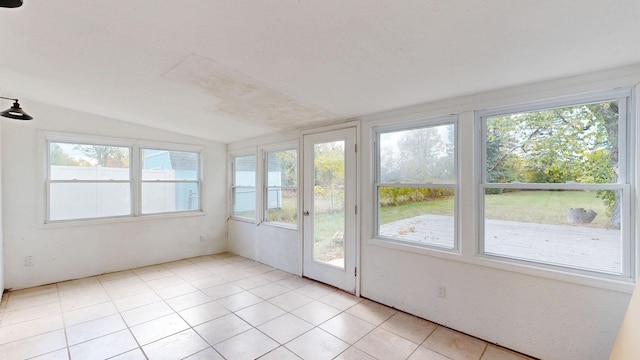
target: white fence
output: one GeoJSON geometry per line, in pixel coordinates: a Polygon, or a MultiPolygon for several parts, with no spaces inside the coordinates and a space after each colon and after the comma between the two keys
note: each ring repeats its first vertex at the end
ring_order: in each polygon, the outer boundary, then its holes
{"type": "MultiPolygon", "coordinates": [[[[51,179],[54,180],[50,185],[49,196],[49,219],[57,220],[91,218],[130,215],[132,210],[130,182],[114,183],[94,183],[54,182],[58,180],[111,180],[128,181],[130,177],[128,168],[60,166],[51,166],[51,179]]],[[[142,189],[142,213],[152,213],[176,211],[176,187],[184,184],[143,182],[142,189]]],[[[166,170],[143,170],[143,179],[164,180],[175,180],[175,170],[168,169],[166,170]]]]}

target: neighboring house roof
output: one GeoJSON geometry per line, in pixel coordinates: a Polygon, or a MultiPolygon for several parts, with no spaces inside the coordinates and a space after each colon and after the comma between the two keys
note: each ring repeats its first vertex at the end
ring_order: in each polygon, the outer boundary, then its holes
{"type": "Polygon", "coordinates": [[[256,171],[256,157],[254,156],[239,156],[235,158],[235,170],[238,171],[256,171]]]}
{"type": "Polygon", "coordinates": [[[196,153],[186,152],[181,152],[171,151],[169,153],[171,165],[174,170],[193,170],[197,169],[197,164],[198,158],[196,153]]]}

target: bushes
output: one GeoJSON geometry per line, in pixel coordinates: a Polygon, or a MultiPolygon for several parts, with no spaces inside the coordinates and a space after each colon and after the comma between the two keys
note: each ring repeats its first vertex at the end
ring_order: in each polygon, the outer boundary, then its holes
{"type": "Polygon", "coordinates": [[[388,187],[381,187],[379,195],[380,206],[396,206],[410,203],[441,199],[455,195],[452,189],[440,188],[410,188],[388,187]]]}

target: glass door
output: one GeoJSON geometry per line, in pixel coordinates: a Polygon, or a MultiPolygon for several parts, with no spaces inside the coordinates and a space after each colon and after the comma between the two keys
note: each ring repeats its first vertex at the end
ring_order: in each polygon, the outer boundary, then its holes
{"type": "Polygon", "coordinates": [[[304,206],[303,210],[304,220],[304,252],[303,275],[350,292],[355,292],[356,226],[356,173],[355,128],[346,129],[317,134],[305,135],[304,140],[304,206]]]}

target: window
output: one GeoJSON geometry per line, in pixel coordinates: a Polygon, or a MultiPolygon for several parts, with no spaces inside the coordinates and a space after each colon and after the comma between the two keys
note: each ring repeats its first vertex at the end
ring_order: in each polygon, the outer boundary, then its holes
{"type": "Polygon", "coordinates": [[[132,205],[131,196],[132,192],[131,167],[131,148],[126,147],[76,143],[50,142],[49,147],[48,186],[49,194],[48,219],[52,221],[127,216],[132,214],[132,205]]]}
{"type": "Polygon", "coordinates": [[[199,210],[199,205],[199,158],[198,153],[194,152],[176,151],[153,149],[141,149],[142,159],[141,210],[143,214],[199,210]]]}
{"type": "Polygon", "coordinates": [[[232,216],[236,218],[242,218],[255,221],[256,203],[256,155],[234,156],[232,160],[233,167],[232,190],[232,197],[233,207],[232,216]]]}
{"type": "Polygon", "coordinates": [[[452,249],[456,248],[456,195],[457,183],[456,124],[450,118],[437,123],[411,128],[385,127],[376,129],[376,143],[377,167],[375,185],[377,203],[376,220],[376,233],[378,237],[390,240],[418,245],[452,249]]]}
{"type": "Polygon", "coordinates": [[[265,153],[266,168],[265,181],[265,222],[275,222],[297,226],[298,212],[298,194],[297,149],[285,149],[287,150],[269,151],[265,153]]]}
{"type": "Polygon", "coordinates": [[[483,133],[482,189],[481,193],[483,237],[481,252],[490,256],[585,271],[632,277],[632,257],[630,249],[630,172],[628,168],[631,153],[628,149],[627,112],[630,93],[622,92],[593,98],[512,109],[501,109],[479,113],[483,133]]]}
{"type": "Polygon", "coordinates": [[[152,148],[142,148],[140,144],[121,140],[111,142],[102,140],[78,139],[64,136],[52,135],[45,136],[47,147],[46,204],[46,222],[139,216],[149,214],[195,211],[201,211],[200,190],[201,186],[200,161],[200,151],[159,150],[152,148]]]}

